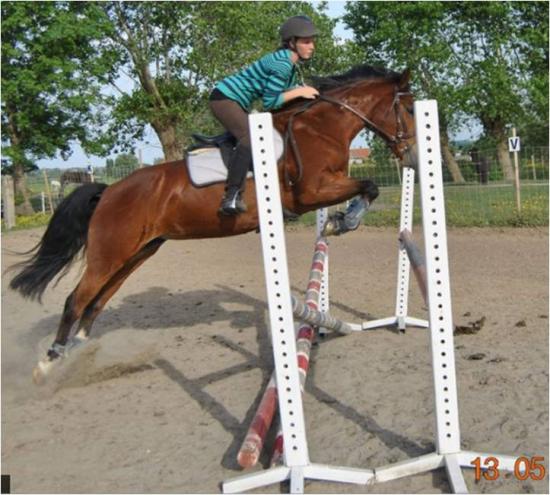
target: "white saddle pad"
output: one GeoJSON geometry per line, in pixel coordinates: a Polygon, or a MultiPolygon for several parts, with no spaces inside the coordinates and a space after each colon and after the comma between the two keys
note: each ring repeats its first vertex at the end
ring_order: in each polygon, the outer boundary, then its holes
{"type": "MultiPolygon", "coordinates": [[[[219,182],[225,182],[227,179],[227,168],[223,162],[219,148],[207,147],[209,148],[200,148],[187,153],[187,165],[191,181],[196,186],[204,186],[219,182]]],[[[275,153],[277,161],[281,157],[284,150],[284,145],[282,136],[274,129],[274,141],[275,153]]],[[[250,171],[246,177],[253,177],[250,171]]]]}

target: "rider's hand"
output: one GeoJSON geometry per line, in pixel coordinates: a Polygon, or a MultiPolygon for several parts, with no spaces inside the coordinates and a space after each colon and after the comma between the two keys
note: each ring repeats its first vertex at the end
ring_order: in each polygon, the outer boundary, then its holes
{"type": "Polygon", "coordinates": [[[317,89],[313,87],[309,86],[305,86],[301,88],[301,92],[300,96],[307,99],[314,99],[319,96],[319,93],[317,89]]]}

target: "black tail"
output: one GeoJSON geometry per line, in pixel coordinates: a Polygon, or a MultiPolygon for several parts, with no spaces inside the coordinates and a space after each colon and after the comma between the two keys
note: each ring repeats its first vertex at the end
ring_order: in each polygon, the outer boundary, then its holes
{"type": "Polygon", "coordinates": [[[22,268],[19,274],[14,277],[10,284],[11,288],[18,291],[25,297],[40,300],[47,286],[64,267],[65,269],[60,278],[67,272],[71,262],[85,244],[90,220],[103,192],[108,185],[99,183],[83,184],[63,200],[56,209],[40,242],[34,249],[35,253],[30,259],[18,264],[13,268],[22,268]]]}

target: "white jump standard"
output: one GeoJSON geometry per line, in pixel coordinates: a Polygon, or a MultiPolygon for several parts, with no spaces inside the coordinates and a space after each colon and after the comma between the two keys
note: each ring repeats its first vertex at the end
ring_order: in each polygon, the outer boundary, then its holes
{"type": "MultiPolygon", "coordinates": [[[[395,314],[389,317],[380,319],[363,322],[362,329],[372,329],[395,325],[400,330],[404,331],[408,326],[426,328],[429,326],[428,321],[408,316],[408,301],[409,287],[410,261],[407,253],[404,244],[401,244],[398,257],[397,289],[395,309],[395,314]]],[[[399,233],[405,230],[412,232],[414,195],[414,183],[415,171],[410,168],[404,168],[403,172],[401,202],[400,223],[399,233]]],[[[425,166],[418,160],[419,167],[425,166]]]]}
{"type": "Polygon", "coordinates": [[[414,108],[418,155],[419,180],[421,189],[421,203],[426,263],[429,322],[435,402],[436,424],[436,452],[387,466],[375,469],[375,482],[382,482],[428,471],[445,466],[452,491],[456,493],[468,493],[467,488],[461,471],[462,467],[474,468],[471,462],[477,457],[485,458],[494,457],[499,459],[499,467],[507,471],[513,471],[516,457],[465,451],[461,452],[457,393],[452,312],[449,274],[445,212],[437,105],[435,100],[415,102],[414,108]]]}
{"type": "Polygon", "coordinates": [[[375,475],[372,470],[348,468],[310,463],[306,435],[296,351],[294,324],[292,313],[282,209],[277,168],[273,146],[273,130],[271,113],[251,114],[249,118],[256,190],[260,220],[260,227],[274,357],[280,419],[284,437],[284,465],[259,472],[244,475],[223,483],[223,493],[235,493],[289,480],[291,493],[303,493],[305,479],[311,479],[338,482],[365,484],[375,475]]]}

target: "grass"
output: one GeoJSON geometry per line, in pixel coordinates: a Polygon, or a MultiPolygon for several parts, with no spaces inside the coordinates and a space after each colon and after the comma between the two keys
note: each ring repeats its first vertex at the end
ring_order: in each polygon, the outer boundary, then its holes
{"type": "Polygon", "coordinates": [[[47,225],[50,219],[50,215],[42,213],[35,213],[34,215],[26,216],[18,215],[16,218],[16,226],[13,228],[8,230],[5,226],[4,220],[2,220],[1,229],[3,233],[8,232],[33,228],[39,227],[47,225]]]}
{"type": "MultiPolygon", "coordinates": [[[[514,187],[508,184],[503,183],[485,186],[478,185],[450,186],[445,186],[445,205],[447,222],[447,226],[460,227],[507,226],[547,226],[549,218],[548,204],[549,200],[548,185],[536,183],[524,183],[521,189],[521,214],[517,213],[514,187]]],[[[364,223],[371,226],[389,226],[398,227],[400,218],[401,187],[381,187],[380,195],[371,207],[365,218],[364,223]]],[[[414,202],[413,222],[417,224],[421,223],[421,210],[419,189],[417,185],[414,202]]],[[[314,211],[302,216],[299,221],[305,225],[314,225],[316,221],[314,211]]],[[[345,209],[341,204],[337,209],[345,209]]]]}

